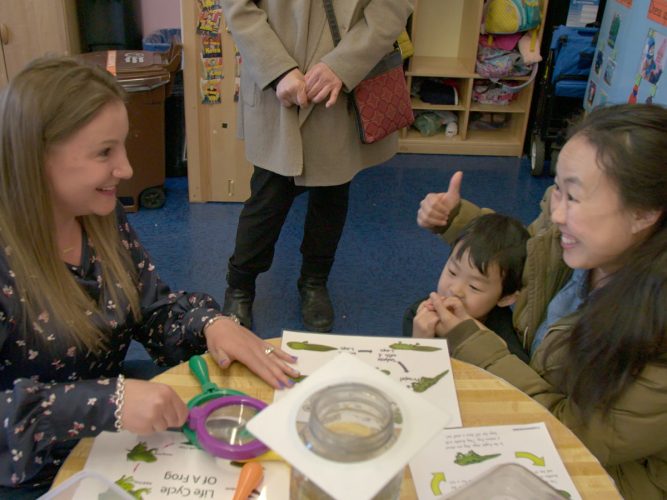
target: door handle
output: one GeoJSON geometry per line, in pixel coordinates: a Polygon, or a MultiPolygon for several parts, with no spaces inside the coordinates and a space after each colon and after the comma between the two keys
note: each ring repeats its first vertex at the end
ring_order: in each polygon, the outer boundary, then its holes
{"type": "Polygon", "coordinates": [[[2,23],[0,23],[0,43],[3,45],[7,45],[9,42],[9,30],[6,24],[2,23]]]}

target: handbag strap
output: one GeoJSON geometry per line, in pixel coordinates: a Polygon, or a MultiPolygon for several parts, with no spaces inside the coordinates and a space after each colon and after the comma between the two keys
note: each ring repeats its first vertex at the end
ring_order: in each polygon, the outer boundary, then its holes
{"type": "Polygon", "coordinates": [[[513,86],[507,85],[501,82],[499,78],[489,78],[489,80],[501,86],[504,90],[515,93],[531,84],[535,79],[537,75],[538,71],[538,65],[536,62],[532,67],[531,73],[529,79],[523,83],[519,85],[513,86]]]}
{"type": "Polygon", "coordinates": [[[340,42],[341,38],[339,29],[333,6],[332,0],[323,0],[324,8],[327,18],[333,40],[335,47],[340,42]]]}

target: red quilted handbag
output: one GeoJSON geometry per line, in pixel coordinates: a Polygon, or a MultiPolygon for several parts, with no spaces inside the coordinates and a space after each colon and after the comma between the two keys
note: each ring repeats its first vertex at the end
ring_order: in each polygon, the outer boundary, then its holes
{"type": "MultiPolygon", "coordinates": [[[[414,122],[414,115],[412,111],[409,93],[403,71],[403,62],[399,48],[395,47],[392,51],[385,55],[357,86],[353,90],[349,95],[349,102],[354,111],[361,142],[367,144],[371,144],[402,128],[409,126],[414,122]]],[[[331,0],[323,0],[324,6],[333,40],[336,46],[340,40],[340,33],[331,0]]]]}
{"type": "Polygon", "coordinates": [[[414,121],[414,117],[402,65],[402,58],[399,50],[395,50],[383,58],[364,79],[355,87],[350,95],[350,99],[354,110],[361,141],[368,144],[375,142],[400,129],[411,125],[414,121]]]}

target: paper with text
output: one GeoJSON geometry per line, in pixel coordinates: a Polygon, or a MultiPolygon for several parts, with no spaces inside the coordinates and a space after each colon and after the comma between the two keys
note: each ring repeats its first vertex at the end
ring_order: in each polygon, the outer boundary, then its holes
{"type": "MultiPolygon", "coordinates": [[[[117,484],[135,498],[144,500],[157,499],[188,499],[232,500],[241,467],[232,465],[228,461],[216,458],[190,444],[184,434],[177,432],[163,432],[142,436],[124,431],[119,433],[104,432],[96,437],[84,469],[95,471],[117,484]]],[[[289,466],[280,462],[263,462],[264,478],[256,494],[252,495],[252,500],[287,500],[289,496],[289,466]]],[[[82,484],[74,496],[74,500],[106,499],[107,491],[91,491],[91,488],[105,488],[94,484],[88,487],[82,484]]]]}
{"type": "Polygon", "coordinates": [[[559,491],[566,498],[576,500],[581,498],[574,485],[543,422],[531,424],[481,427],[455,429],[444,429],[410,461],[410,468],[419,500],[432,500],[451,493],[498,465],[505,463],[517,463],[525,467],[559,491]]]}
{"type": "MultiPolygon", "coordinates": [[[[462,427],[461,419],[447,344],[445,339],[422,339],[310,333],[284,330],[282,337],[282,349],[298,358],[295,366],[303,376],[307,376],[340,353],[348,353],[369,364],[406,387],[421,395],[435,405],[451,415],[448,427],[462,427]]],[[[282,397],[284,391],[276,391],[275,399],[282,397]]]]}

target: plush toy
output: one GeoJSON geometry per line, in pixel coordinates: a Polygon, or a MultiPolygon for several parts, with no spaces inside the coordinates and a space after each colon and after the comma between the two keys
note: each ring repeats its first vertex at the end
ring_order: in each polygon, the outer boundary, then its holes
{"type": "Polygon", "coordinates": [[[450,137],[456,136],[458,133],[458,117],[453,111],[426,111],[417,116],[413,125],[413,126],[419,130],[422,135],[427,136],[431,136],[444,130],[445,136],[450,137]]]}
{"type": "Polygon", "coordinates": [[[440,116],[440,120],[442,124],[445,128],[445,135],[448,137],[452,137],[458,135],[458,117],[454,112],[450,111],[437,111],[436,113],[440,116]]]}
{"type": "Polygon", "coordinates": [[[527,65],[538,63],[543,60],[539,52],[540,41],[536,37],[536,32],[532,30],[523,34],[519,40],[518,44],[518,48],[524,62],[527,65]]]}

